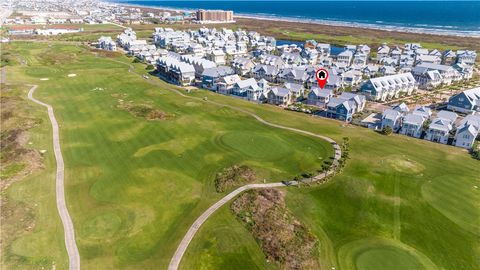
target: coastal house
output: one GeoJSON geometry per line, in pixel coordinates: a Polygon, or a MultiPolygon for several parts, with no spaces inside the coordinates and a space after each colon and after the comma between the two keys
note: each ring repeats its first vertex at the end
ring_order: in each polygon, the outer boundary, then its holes
{"type": "Polygon", "coordinates": [[[312,105],[324,108],[328,102],[329,102],[331,97],[333,97],[333,90],[323,89],[321,89],[317,86],[313,86],[315,87],[312,87],[309,93],[308,93],[306,102],[308,105],[312,105]]]}
{"type": "Polygon", "coordinates": [[[480,112],[480,87],[477,88],[469,89],[455,95],[449,98],[447,109],[456,112],[467,113],[480,112]]]}
{"type": "Polygon", "coordinates": [[[353,52],[350,50],[346,50],[344,51],[343,51],[337,55],[336,60],[337,63],[343,63],[348,66],[351,64],[353,57],[353,52]]]}
{"type": "Polygon", "coordinates": [[[308,75],[305,69],[301,68],[285,68],[278,74],[276,80],[279,82],[290,82],[300,84],[304,84],[308,78],[308,75]]]}
{"type": "Polygon", "coordinates": [[[330,44],[329,44],[320,43],[316,45],[316,49],[319,53],[319,57],[323,57],[325,58],[330,57],[331,52],[331,48],[330,44]]]}
{"type": "Polygon", "coordinates": [[[347,100],[342,98],[332,97],[327,104],[326,115],[328,117],[348,122],[350,122],[354,113],[354,102],[351,100],[347,100]]]}
{"type": "Polygon", "coordinates": [[[200,78],[205,69],[217,67],[217,64],[213,62],[206,59],[189,55],[180,55],[180,61],[193,65],[195,72],[197,78],[200,78]]]}
{"type": "Polygon", "coordinates": [[[98,39],[98,43],[97,47],[104,50],[115,51],[117,50],[116,44],[112,39],[111,37],[107,36],[102,36],[98,39]]]}
{"type": "Polygon", "coordinates": [[[425,139],[434,142],[442,143],[443,144],[447,144],[449,138],[450,132],[453,128],[453,125],[458,116],[455,113],[447,111],[440,111],[435,119],[433,119],[428,128],[426,132],[425,139]]]}
{"type": "Polygon", "coordinates": [[[225,53],[221,50],[215,49],[217,50],[212,50],[211,52],[206,55],[206,59],[211,61],[217,64],[218,65],[224,65],[226,64],[225,53]]]}
{"type": "Polygon", "coordinates": [[[287,88],[279,87],[272,87],[272,88],[268,90],[266,94],[268,104],[283,105],[289,105],[291,102],[291,92],[287,88]]]}
{"type": "Polygon", "coordinates": [[[291,92],[291,95],[292,101],[301,100],[304,98],[305,90],[303,84],[291,83],[292,82],[287,82],[285,83],[284,83],[283,87],[287,89],[291,92]]]}
{"type": "Polygon", "coordinates": [[[474,143],[476,138],[480,135],[480,115],[476,115],[467,115],[460,123],[457,129],[455,136],[455,146],[464,148],[471,149],[474,143]]]}
{"type": "Polygon", "coordinates": [[[419,106],[415,108],[412,113],[418,115],[422,116],[425,119],[429,119],[432,114],[432,113],[431,109],[425,106],[419,106]]]}
{"type": "Polygon", "coordinates": [[[241,78],[236,74],[232,75],[230,75],[219,78],[216,83],[216,91],[221,94],[226,95],[231,95],[233,91],[232,90],[234,86],[237,82],[241,81],[241,78]]]}
{"type": "Polygon", "coordinates": [[[402,115],[400,111],[392,109],[386,109],[382,114],[381,128],[383,129],[387,127],[389,127],[395,132],[399,130],[401,126],[402,115]]]}
{"type": "Polygon", "coordinates": [[[399,133],[405,135],[417,138],[420,138],[422,134],[423,130],[423,123],[424,123],[426,119],[421,115],[412,113],[408,113],[403,119],[402,127],[401,128],[399,133]]]}
{"type": "Polygon", "coordinates": [[[401,102],[403,103],[397,104],[392,106],[392,109],[398,111],[403,115],[407,114],[410,111],[408,107],[405,103],[401,102]]]}
{"type": "Polygon", "coordinates": [[[446,50],[442,55],[442,60],[441,64],[446,65],[453,65],[456,61],[457,56],[455,52],[452,50],[446,50]]]}
{"type": "Polygon", "coordinates": [[[232,89],[232,95],[244,98],[248,100],[257,101],[262,93],[263,91],[258,85],[256,80],[253,78],[249,78],[249,79],[237,81],[234,85],[232,89]]]}
{"type": "Polygon", "coordinates": [[[443,80],[442,76],[438,70],[431,70],[425,67],[419,66],[417,66],[412,69],[412,73],[414,77],[418,84],[418,87],[424,89],[432,89],[437,87],[441,84],[443,80]]]}
{"type": "Polygon", "coordinates": [[[327,104],[326,112],[326,116],[332,118],[338,119],[343,121],[350,122],[352,118],[355,113],[363,111],[366,103],[366,100],[364,96],[352,93],[344,92],[338,97],[332,97],[327,104]]]}
{"type": "Polygon", "coordinates": [[[465,63],[465,64],[473,66],[475,63],[477,55],[476,51],[468,50],[459,50],[456,52],[457,58],[456,62],[459,63],[465,63]]]}
{"type": "Polygon", "coordinates": [[[385,44],[382,44],[377,50],[377,61],[379,61],[383,58],[387,57],[389,55],[390,51],[390,47],[385,44]]]}
{"type": "Polygon", "coordinates": [[[233,69],[234,69],[236,73],[242,76],[249,74],[255,66],[255,64],[251,59],[243,57],[238,57],[234,59],[231,65],[233,69]]]}
{"type": "Polygon", "coordinates": [[[410,95],[415,91],[417,87],[415,79],[411,73],[402,73],[400,74],[380,77],[374,78],[369,79],[366,83],[362,85],[360,91],[366,95],[368,99],[378,101],[385,101],[394,98],[398,98],[401,94],[410,95]]]}
{"type": "Polygon", "coordinates": [[[279,70],[276,66],[270,65],[258,64],[253,68],[252,73],[253,77],[257,79],[265,79],[270,82],[275,82],[278,74],[279,74],[279,70]]]}
{"type": "Polygon", "coordinates": [[[415,63],[416,65],[428,63],[431,64],[440,64],[441,62],[441,57],[436,55],[426,54],[419,54],[421,55],[417,55],[415,59],[415,63]]]}
{"type": "Polygon", "coordinates": [[[217,89],[216,82],[220,77],[224,77],[225,76],[234,74],[234,70],[230,67],[224,66],[217,66],[219,67],[208,68],[203,71],[202,76],[202,87],[205,88],[212,90],[216,90],[217,89]]]}
{"type": "Polygon", "coordinates": [[[279,68],[283,67],[285,63],[284,63],[283,59],[279,56],[268,54],[264,54],[259,57],[259,59],[261,64],[266,65],[275,66],[273,67],[279,68]]]}

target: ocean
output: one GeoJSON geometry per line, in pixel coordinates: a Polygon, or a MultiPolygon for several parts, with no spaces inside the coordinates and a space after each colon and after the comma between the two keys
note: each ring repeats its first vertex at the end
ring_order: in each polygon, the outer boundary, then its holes
{"type": "Polygon", "coordinates": [[[427,33],[438,33],[465,36],[480,36],[480,1],[233,1],[153,1],[131,0],[109,0],[112,2],[143,6],[160,7],[182,10],[215,9],[233,10],[235,15],[273,19],[279,19],[293,21],[313,22],[336,25],[357,26],[372,28],[409,31],[427,33]]]}

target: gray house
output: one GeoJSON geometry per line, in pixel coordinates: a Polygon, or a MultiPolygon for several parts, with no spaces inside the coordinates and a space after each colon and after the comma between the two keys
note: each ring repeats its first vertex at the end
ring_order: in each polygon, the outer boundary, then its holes
{"type": "Polygon", "coordinates": [[[325,90],[320,89],[318,86],[314,86],[308,94],[306,103],[310,105],[318,106],[321,107],[325,107],[325,105],[331,100],[329,99],[333,96],[333,92],[334,91],[325,89],[325,90]]]}
{"type": "Polygon", "coordinates": [[[479,136],[480,132],[480,115],[467,115],[460,123],[457,129],[455,136],[455,146],[464,148],[469,149],[473,146],[475,139],[479,136]]]}
{"type": "Polygon", "coordinates": [[[449,137],[450,132],[453,128],[454,123],[458,116],[455,113],[447,111],[440,111],[437,116],[430,124],[428,129],[426,133],[425,139],[428,140],[444,144],[447,144],[449,137]]]}
{"type": "Polygon", "coordinates": [[[403,119],[403,125],[401,129],[400,130],[400,134],[401,134],[413,137],[420,138],[422,134],[422,129],[425,118],[420,115],[412,113],[406,115],[403,119]]]}
{"type": "Polygon", "coordinates": [[[381,128],[383,129],[387,127],[389,127],[395,132],[399,130],[401,126],[402,115],[399,111],[392,109],[387,109],[383,112],[382,117],[381,128]]]}

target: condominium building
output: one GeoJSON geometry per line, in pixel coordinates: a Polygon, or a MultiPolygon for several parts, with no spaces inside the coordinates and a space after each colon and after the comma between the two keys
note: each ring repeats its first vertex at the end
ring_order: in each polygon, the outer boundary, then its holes
{"type": "Polygon", "coordinates": [[[198,10],[196,13],[196,17],[199,22],[233,22],[233,11],[215,10],[198,10]]]}

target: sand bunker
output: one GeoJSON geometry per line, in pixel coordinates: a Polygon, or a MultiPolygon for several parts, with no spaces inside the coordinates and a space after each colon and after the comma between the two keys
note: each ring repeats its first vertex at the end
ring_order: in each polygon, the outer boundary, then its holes
{"type": "Polygon", "coordinates": [[[73,73],[71,74],[66,75],[69,77],[75,77],[78,75],[73,73]]]}
{"type": "Polygon", "coordinates": [[[42,78],[39,80],[44,81],[46,81],[50,79],[48,78],[42,78]]]}

